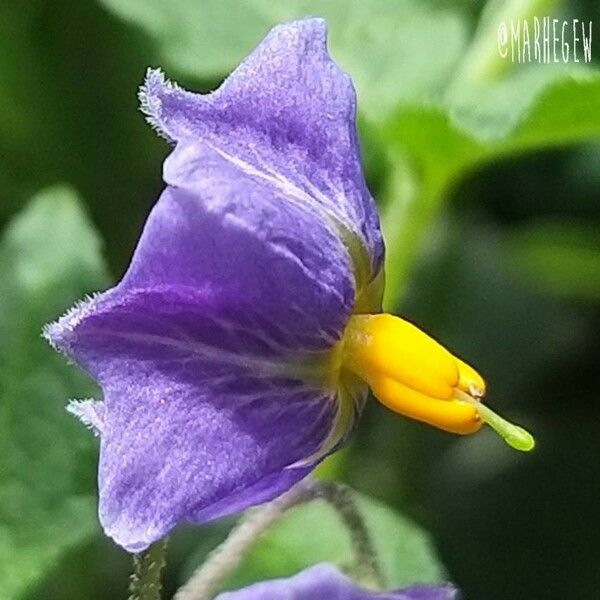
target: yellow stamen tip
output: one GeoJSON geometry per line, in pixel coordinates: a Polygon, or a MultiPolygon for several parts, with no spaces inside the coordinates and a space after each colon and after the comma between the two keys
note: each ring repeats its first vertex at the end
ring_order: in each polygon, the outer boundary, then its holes
{"type": "Polygon", "coordinates": [[[441,399],[452,400],[453,390],[459,379],[458,365],[453,356],[442,346],[411,323],[389,314],[353,316],[345,334],[344,359],[348,367],[370,384],[380,377],[388,377],[423,393],[441,399]]]}
{"type": "Polygon", "coordinates": [[[526,430],[505,420],[479,401],[486,391],[485,381],[474,368],[456,357],[429,336],[407,321],[388,314],[356,315],[352,317],[345,333],[341,351],[343,367],[367,383],[381,403],[396,412],[457,434],[469,434],[479,430],[484,421],[500,434],[510,446],[521,451],[529,451],[536,445],[533,437],[526,430]]]}
{"type": "Polygon", "coordinates": [[[486,385],[484,380],[474,368],[458,358],[455,358],[458,367],[459,375],[458,388],[468,394],[477,397],[484,397],[486,390],[486,385]]]}
{"type": "Polygon", "coordinates": [[[467,403],[455,399],[455,391],[462,387],[478,396],[486,390],[483,380],[473,368],[456,358],[446,349],[414,325],[400,318],[387,314],[357,315],[352,318],[344,337],[343,356],[342,361],[345,367],[363,379],[372,389],[376,397],[391,410],[450,432],[461,434],[473,433],[481,427],[482,422],[476,409],[467,403]]]}
{"type": "Polygon", "coordinates": [[[393,411],[403,415],[429,424],[449,432],[463,435],[473,433],[481,428],[482,422],[475,407],[461,400],[447,400],[430,397],[403,384],[386,377],[381,377],[371,384],[373,392],[380,402],[393,411]]]}

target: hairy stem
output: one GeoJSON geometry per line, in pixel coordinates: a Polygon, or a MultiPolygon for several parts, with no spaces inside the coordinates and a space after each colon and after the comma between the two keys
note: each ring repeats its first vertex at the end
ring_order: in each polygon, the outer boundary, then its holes
{"type": "Polygon", "coordinates": [[[255,510],[251,511],[244,516],[240,524],[232,530],[226,540],[210,554],[207,560],[202,564],[185,585],[181,587],[175,596],[175,600],[210,600],[219,586],[237,567],[246,553],[265,531],[277,521],[288,509],[314,497],[313,485],[309,479],[301,482],[277,499],[255,510]]]}
{"type": "Polygon", "coordinates": [[[186,584],[182,586],[175,596],[175,600],[211,600],[223,582],[233,573],[249,550],[258,540],[264,532],[279,520],[286,511],[302,503],[318,498],[322,498],[338,511],[342,520],[350,532],[354,556],[353,573],[362,581],[379,585],[382,579],[372,543],[366,525],[354,500],[352,491],[345,486],[332,482],[322,482],[307,478],[275,500],[249,512],[237,527],[232,530],[226,540],[210,554],[208,558],[197,570],[186,584]]]}
{"type": "Polygon", "coordinates": [[[166,538],[153,544],[146,550],[141,553],[134,555],[133,559],[134,565],[134,569],[130,579],[129,589],[130,593],[129,600],[160,600],[161,590],[161,572],[165,564],[165,553],[167,542],[166,538]]]}
{"type": "Polygon", "coordinates": [[[319,496],[328,502],[337,512],[350,534],[354,561],[352,572],[355,578],[362,582],[374,585],[380,588],[384,587],[385,583],[371,535],[356,500],[355,492],[346,485],[334,482],[321,482],[318,487],[319,496]]]}

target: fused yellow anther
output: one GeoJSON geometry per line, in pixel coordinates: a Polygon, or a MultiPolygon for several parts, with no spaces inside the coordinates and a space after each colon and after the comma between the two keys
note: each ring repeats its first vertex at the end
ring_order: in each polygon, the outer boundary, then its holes
{"type": "Polygon", "coordinates": [[[449,432],[459,434],[469,434],[479,430],[482,424],[477,412],[473,406],[460,400],[452,399],[453,400],[440,399],[428,396],[405,385],[385,377],[379,379],[371,386],[374,394],[386,407],[400,414],[432,425],[449,432]]]}
{"type": "Polygon", "coordinates": [[[474,433],[486,422],[502,435],[510,445],[521,450],[532,449],[534,440],[523,430],[503,420],[480,402],[480,398],[484,396],[486,388],[484,380],[475,369],[453,355],[441,345],[411,323],[390,314],[356,315],[351,318],[344,336],[342,348],[342,365],[367,383],[379,401],[387,407],[396,412],[453,433],[466,434],[474,433]]]}
{"type": "Polygon", "coordinates": [[[349,367],[370,384],[382,376],[387,376],[427,395],[442,399],[452,400],[459,377],[458,365],[453,356],[443,347],[411,323],[389,314],[361,315],[352,317],[345,336],[345,359],[349,367]]]}

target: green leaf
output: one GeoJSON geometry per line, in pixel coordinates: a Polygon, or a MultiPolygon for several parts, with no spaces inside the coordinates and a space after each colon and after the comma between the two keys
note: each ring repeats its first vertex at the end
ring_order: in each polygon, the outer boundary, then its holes
{"type": "Polygon", "coordinates": [[[454,91],[449,94],[443,108],[452,119],[454,127],[486,143],[493,154],[512,153],[585,141],[600,135],[600,118],[598,111],[600,104],[600,72],[584,69],[551,69],[547,72],[537,64],[529,68],[518,71],[503,80],[491,82],[479,82],[475,85],[464,84],[460,92],[454,91]]]}
{"type": "Polygon", "coordinates": [[[66,187],[54,187],[39,194],[24,211],[9,224],[0,243],[0,410],[0,598],[17,598],[47,573],[65,551],[86,539],[96,528],[94,489],[96,443],[92,435],[63,410],[67,399],[73,397],[89,396],[94,390],[86,378],[48,347],[40,335],[42,325],[64,311],[78,298],[106,284],[107,275],[100,256],[99,240],[84,216],[74,193],[66,187]]]}
{"type": "Polygon", "coordinates": [[[382,220],[387,248],[387,283],[384,304],[393,309],[406,286],[407,274],[413,258],[420,250],[427,230],[438,214],[451,189],[468,171],[499,158],[519,153],[596,139],[600,134],[600,73],[578,65],[530,64],[517,66],[499,58],[495,35],[499,22],[530,18],[552,7],[554,0],[525,0],[516,3],[488,2],[468,49],[464,53],[445,89],[435,103],[404,103],[381,131],[391,148],[392,174],[388,182],[387,201],[382,220]],[[409,185],[401,181],[397,173],[398,166],[409,175],[409,185]]]}
{"type": "Polygon", "coordinates": [[[456,177],[459,172],[499,157],[524,151],[592,140],[600,138],[600,73],[593,72],[563,74],[545,82],[527,102],[509,102],[510,97],[517,95],[523,84],[523,79],[511,86],[505,81],[502,87],[503,104],[496,106],[495,112],[468,116],[451,105],[403,106],[388,124],[386,134],[388,141],[410,158],[419,169],[426,169],[429,176],[432,172],[437,178],[456,177]],[[494,124],[492,134],[490,122],[494,124]]]}
{"type": "Polygon", "coordinates": [[[452,72],[464,49],[466,41],[466,24],[460,13],[407,0],[364,0],[357,2],[342,0],[288,0],[284,2],[261,0],[242,2],[235,0],[173,0],[167,3],[160,0],[102,0],[103,4],[119,16],[142,27],[158,44],[165,68],[179,74],[204,79],[224,76],[249,54],[271,27],[278,23],[308,16],[326,17],[330,32],[330,48],[333,56],[352,77],[358,92],[360,109],[373,118],[383,118],[403,99],[412,99],[432,95],[439,91],[452,72]]]}
{"type": "Polygon", "coordinates": [[[545,79],[543,84],[529,88],[523,83],[532,80],[519,76],[488,88],[491,98],[502,99],[495,106],[491,102],[470,112],[464,103],[460,109],[449,104],[403,106],[388,124],[384,134],[392,149],[393,168],[397,171],[388,183],[387,202],[382,218],[387,245],[387,304],[393,306],[403,284],[413,255],[418,251],[425,232],[447,197],[451,186],[469,171],[504,157],[528,151],[600,139],[600,73],[584,71],[576,73],[566,73],[545,79]],[[401,181],[398,175],[398,169],[404,169],[401,181]],[[521,100],[510,102],[511,98],[520,96],[521,100]],[[527,89],[527,100],[522,99],[527,89]]]}
{"type": "Polygon", "coordinates": [[[513,233],[508,240],[509,264],[530,286],[567,298],[592,301],[600,299],[600,241],[598,237],[598,228],[586,223],[555,221],[545,221],[532,224],[521,228],[513,233]]]}
{"type": "Polygon", "coordinates": [[[589,72],[566,74],[553,81],[540,92],[532,106],[522,117],[500,145],[500,150],[512,152],[574,143],[600,138],[600,72],[589,72]]]}
{"type": "MultiPolygon", "coordinates": [[[[293,509],[270,531],[257,543],[229,583],[227,588],[237,588],[253,582],[276,577],[290,576],[307,567],[320,562],[330,562],[342,568],[347,567],[353,562],[349,535],[334,510],[321,499],[293,509]]],[[[436,582],[445,580],[444,572],[436,556],[429,538],[418,526],[380,503],[363,496],[358,496],[359,504],[374,540],[387,584],[392,588],[419,582],[436,582]]]]}

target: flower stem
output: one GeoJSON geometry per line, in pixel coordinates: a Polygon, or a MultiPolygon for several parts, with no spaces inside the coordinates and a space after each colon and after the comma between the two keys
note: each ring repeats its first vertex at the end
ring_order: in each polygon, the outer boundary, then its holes
{"type": "Polygon", "coordinates": [[[205,562],[201,565],[184,586],[179,589],[173,600],[210,600],[219,586],[237,567],[246,553],[267,529],[280,519],[287,510],[315,497],[311,480],[304,480],[275,500],[247,513],[242,519],[241,523],[231,531],[226,540],[211,553],[205,562]]]}
{"type": "Polygon", "coordinates": [[[348,487],[332,482],[322,482],[307,478],[275,500],[247,513],[237,527],[232,530],[224,542],[211,553],[207,559],[176,594],[173,600],[211,600],[220,586],[238,566],[245,555],[265,531],[273,525],[290,509],[302,503],[321,497],[337,510],[342,520],[350,532],[354,555],[353,574],[362,581],[380,585],[382,578],[368,530],[353,497],[353,493],[348,487]]]}
{"type": "Polygon", "coordinates": [[[371,535],[356,500],[355,492],[348,486],[335,482],[318,482],[318,495],[328,502],[337,512],[350,534],[355,563],[352,566],[352,573],[356,579],[364,583],[375,585],[376,587],[383,588],[385,583],[371,535]]]}
{"type": "Polygon", "coordinates": [[[165,553],[167,542],[167,537],[153,544],[149,548],[133,557],[134,569],[130,579],[129,589],[130,593],[129,600],[160,600],[161,592],[161,572],[165,564],[165,553]]]}

